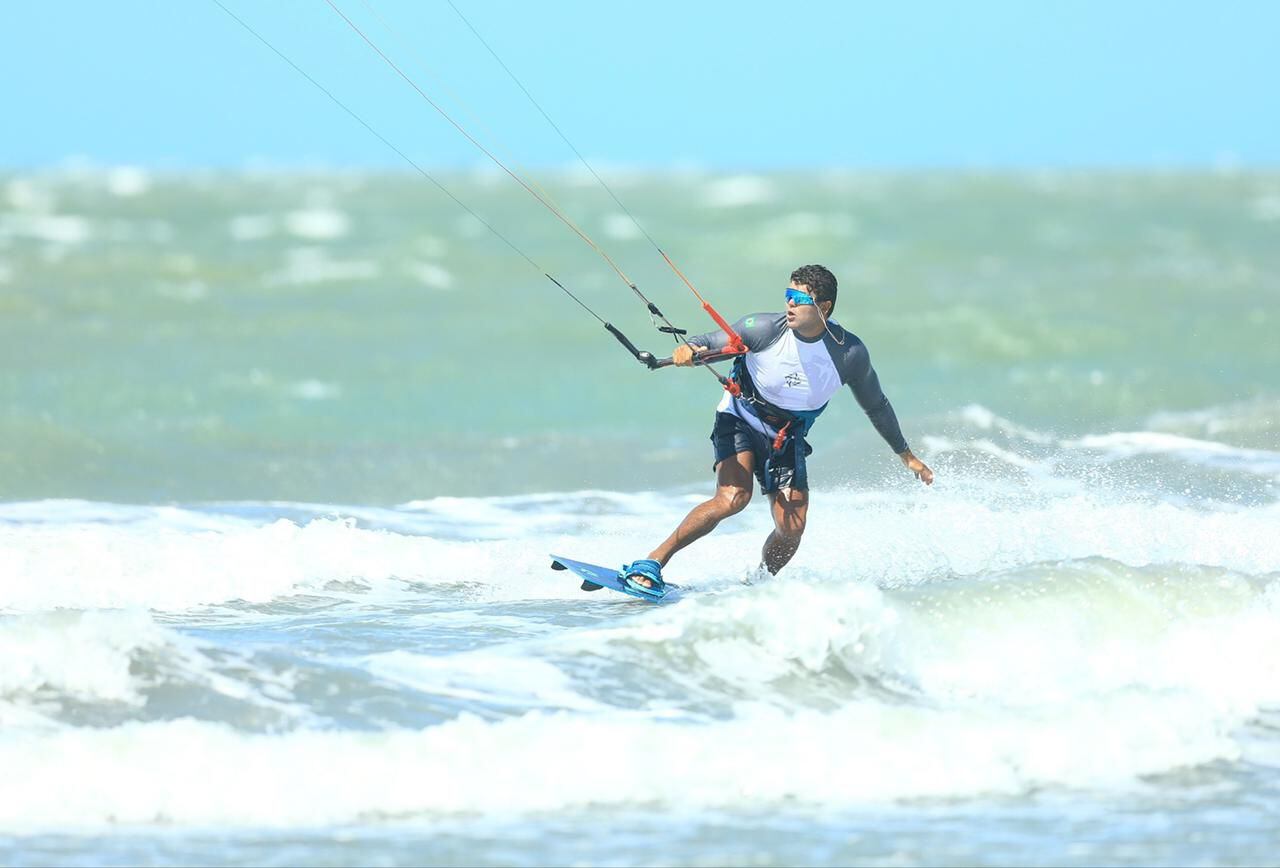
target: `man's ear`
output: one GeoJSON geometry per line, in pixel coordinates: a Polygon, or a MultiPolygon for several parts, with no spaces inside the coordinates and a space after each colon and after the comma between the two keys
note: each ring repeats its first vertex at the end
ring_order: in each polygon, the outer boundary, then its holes
{"type": "Polygon", "coordinates": [[[834,305],[832,301],[824,301],[819,303],[820,308],[822,311],[825,318],[830,318],[834,305]]]}

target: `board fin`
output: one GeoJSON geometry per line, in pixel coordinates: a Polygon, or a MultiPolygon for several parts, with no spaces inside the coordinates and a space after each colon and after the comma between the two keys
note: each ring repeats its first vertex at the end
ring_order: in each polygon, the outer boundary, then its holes
{"type": "MultiPolygon", "coordinates": [[[[590,592],[603,589],[604,586],[583,578],[580,588],[583,591],[590,592]]],[[[558,560],[553,559],[551,565],[551,569],[559,571],[564,571],[570,569],[558,560]]]]}

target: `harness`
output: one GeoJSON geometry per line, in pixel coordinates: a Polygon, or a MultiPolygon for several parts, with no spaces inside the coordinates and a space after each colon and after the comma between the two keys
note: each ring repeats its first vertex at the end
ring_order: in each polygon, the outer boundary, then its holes
{"type": "Polygon", "coordinates": [[[768,426],[779,431],[770,444],[771,448],[764,465],[762,490],[767,493],[774,490],[772,471],[777,462],[788,454],[792,454],[792,464],[797,475],[804,474],[806,456],[813,450],[804,439],[813,423],[826,408],[827,403],[814,410],[789,410],[779,407],[763,397],[752,379],[743,355],[739,355],[735,360],[728,381],[736,388],[725,387],[735,399],[746,403],[749,410],[768,426]]]}

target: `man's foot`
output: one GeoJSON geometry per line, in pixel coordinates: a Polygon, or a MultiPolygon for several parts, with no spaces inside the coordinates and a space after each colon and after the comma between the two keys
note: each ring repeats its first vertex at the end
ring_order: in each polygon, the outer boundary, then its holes
{"type": "Polygon", "coordinates": [[[624,584],[647,595],[660,597],[665,594],[665,583],[661,574],[661,567],[658,561],[651,559],[640,559],[628,565],[624,565],[619,575],[624,584]]]}

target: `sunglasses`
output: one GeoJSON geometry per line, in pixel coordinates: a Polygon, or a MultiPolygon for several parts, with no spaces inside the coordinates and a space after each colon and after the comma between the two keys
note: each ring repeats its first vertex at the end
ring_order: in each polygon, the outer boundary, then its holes
{"type": "Polygon", "coordinates": [[[794,288],[788,288],[785,290],[787,302],[792,302],[797,305],[816,305],[815,299],[810,295],[794,288]]]}

